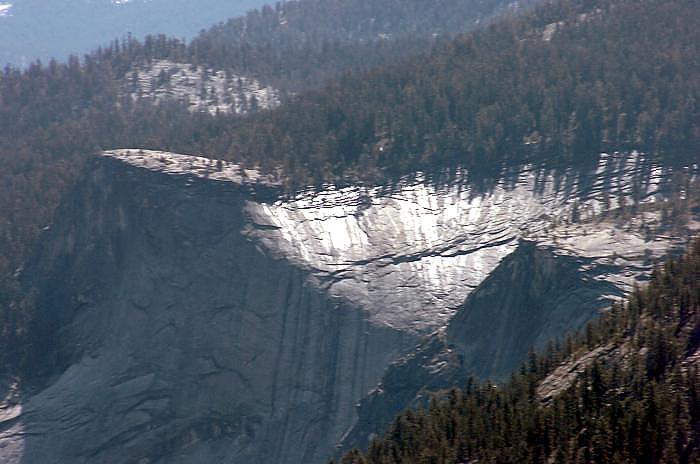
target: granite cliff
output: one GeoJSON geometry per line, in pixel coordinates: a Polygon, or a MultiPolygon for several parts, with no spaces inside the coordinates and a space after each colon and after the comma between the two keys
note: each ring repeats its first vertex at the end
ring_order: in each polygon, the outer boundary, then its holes
{"type": "Polygon", "coordinates": [[[284,195],[273,179],[228,163],[168,153],[118,150],[93,159],[73,192],[67,197],[22,275],[26,285],[36,289],[41,315],[44,383],[32,394],[10,395],[0,403],[0,463],[320,463],[344,447],[363,443],[400,409],[423,402],[429,392],[463,382],[470,374],[501,379],[524,358],[528,350],[581,325],[650,271],[653,259],[684,247],[684,230],[696,226],[691,210],[673,234],[660,213],[671,192],[694,185],[697,168],[673,169],[656,164],[637,153],[602,155],[594,168],[557,174],[528,165],[487,180],[460,173],[448,183],[432,182],[420,175],[385,186],[331,187],[284,195]]]}

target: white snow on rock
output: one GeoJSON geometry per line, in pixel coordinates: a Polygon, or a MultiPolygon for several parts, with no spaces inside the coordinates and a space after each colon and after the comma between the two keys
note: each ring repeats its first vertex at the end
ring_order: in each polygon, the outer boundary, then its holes
{"type": "Polygon", "coordinates": [[[271,176],[262,175],[259,171],[252,169],[246,169],[237,164],[225,161],[190,155],[176,154],[168,152],[134,149],[119,149],[103,152],[102,156],[119,160],[136,167],[169,174],[209,179],[210,180],[231,182],[239,184],[260,184],[273,185],[278,184],[271,176]]]}
{"type": "Polygon", "coordinates": [[[542,40],[547,41],[551,41],[554,35],[560,27],[564,25],[564,21],[559,21],[561,22],[556,22],[548,24],[544,29],[543,33],[542,34],[542,40]]]}
{"type": "Polygon", "coordinates": [[[279,92],[271,87],[265,86],[255,79],[234,73],[210,69],[186,63],[177,63],[166,60],[155,60],[148,64],[144,64],[135,68],[125,76],[124,89],[133,98],[147,98],[159,102],[171,99],[187,104],[192,112],[205,111],[214,114],[218,112],[240,114],[275,108],[280,102],[279,92]]]}
{"type": "MultiPolygon", "coordinates": [[[[423,334],[444,326],[467,297],[523,239],[532,240],[558,254],[581,258],[581,270],[592,278],[614,284],[622,293],[629,291],[635,280],[649,273],[653,259],[686,244],[687,236],[655,233],[661,220],[656,203],[662,204],[666,195],[664,183],[671,179],[674,170],[648,162],[641,153],[601,154],[596,168],[582,175],[571,172],[555,176],[552,172],[528,166],[497,180],[486,189],[477,189],[466,172],[458,175],[461,179],[444,186],[435,186],[419,176],[402,181],[392,187],[353,187],[303,191],[292,197],[269,202],[250,199],[245,208],[250,221],[243,233],[276,256],[288,260],[309,271],[313,283],[334,295],[367,310],[372,322],[423,334]],[[633,204],[636,198],[637,213],[623,218],[608,213],[633,204]]],[[[212,161],[202,158],[152,152],[141,155],[122,151],[105,153],[135,166],[164,172],[240,182],[239,166],[226,164],[221,173],[211,174],[212,161]]],[[[245,178],[261,179],[261,175],[250,171],[245,178]]]]}
{"type": "Polygon", "coordinates": [[[7,385],[0,383],[0,385],[6,393],[4,398],[0,396],[0,462],[21,462],[23,456],[25,456],[25,431],[24,424],[19,419],[23,412],[23,406],[20,401],[20,394],[21,388],[17,382],[12,381],[7,385]]]}
{"type": "Polygon", "coordinates": [[[0,17],[9,16],[10,14],[11,9],[13,5],[9,3],[0,3],[0,17]]]}

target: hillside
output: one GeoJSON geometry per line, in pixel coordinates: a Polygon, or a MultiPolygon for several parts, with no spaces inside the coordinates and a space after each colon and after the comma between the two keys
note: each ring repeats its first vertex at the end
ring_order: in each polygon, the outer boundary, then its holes
{"type": "Polygon", "coordinates": [[[401,173],[447,165],[485,168],[541,160],[564,168],[589,161],[601,151],[637,148],[665,157],[692,157],[700,142],[698,123],[700,17],[694,1],[564,1],[544,6],[532,12],[465,36],[436,51],[429,59],[419,59],[368,74],[361,79],[350,77],[324,91],[312,93],[265,117],[254,118],[216,136],[215,146],[225,148],[227,158],[254,160],[266,167],[281,164],[298,178],[329,180],[338,176],[401,173]]]}
{"type": "Polygon", "coordinates": [[[616,304],[597,321],[578,334],[548,347],[544,353],[531,356],[505,385],[498,387],[471,379],[459,390],[447,391],[433,399],[426,409],[402,413],[383,436],[373,441],[365,455],[353,450],[340,460],[341,464],[408,463],[543,463],[548,462],[589,463],[695,463],[700,459],[700,240],[696,240],[684,256],[659,266],[646,286],[637,290],[625,301],[616,304]]]}
{"type": "Polygon", "coordinates": [[[500,17],[524,11],[537,2],[530,0],[508,2],[501,0],[441,0],[428,2],[417,0],[355,0],[350,2],[341,0],[305,0],[296,2],[279,3],[252,11],[244,17],[232,19],[199,35],[189,46],[186,60],[216,67],[230,68],[244,73],[262,77],[286,92],[314,89],[331,78],[341,76],[348,71],[358,72],[393,63],[419,53],[427,53],[434,43],[445,42],[457,35],[487,24],[500,17]]]}
{"type": "MultiPolygon", "coordinates": [[[[0,154],[8,169],[4,170],[7,202],[0,206],[4,218],[18,225],[27,223],[21,210],[33,209],[41,219],[29,219],[31,229],[47,221],[56,202],[57,194],[79,168],[79,160],[99,149],[125,145],[148,145],[153,148],[196,143],[228,129],[233,122],[224,115],[212,120],[185,111],[188,104],[180,99],[149,98],[164,87],[182,90],[178,82],[173,80],[170,69],[196,70],[183,80],[199,79],[207,73],[243,79],[243,85],[267,91],[269,84],[285,92],[319,87],[333,76],[398,61],[414,54],[428,52],[437,40],[432,36],[436,31],[447,36],[476,26],[478,20],[498,13],[504,2],[441,1],[429,8],[435,15],[418,14],[427,7],[423,2],[369,2],[362,0],[347,2],[323,2],[323,9],[316,1],[306,0],[266,7],[203,32],[190,43],[164,36],[148,36],[143,41],[120,39],[81,58],[74,56],[65,62],[33,63],[25,70],[5,68],[0,75],[0,121],[4,130],[0,134],[0,154]],[[48,192],[39,192],[31,183],[41,183],[48,192]],[[134,75],[143,81],[134,92],[134,75]],[[171,64],[163,68],[156,65],[160,60],[171,64]],[[337,17],[344,18],[341,24],[333,24],[337,17]],[[41,195],[40,205],[31,197],[41,195]],[[384,22],[376,23],[372,18],[383,18],[384,22]],[[163,69],[167,77],[161,81],[163,69]]],[[[8,237],[9,241],[25,240],[27,232],[19,232],[20,237],[8,237]]],[[[201,86],[195,84],[192,93],[198,94],[201,86]]],[[[222,156],[222,150],[216,150],[211,156],[222,156]]],[[[210,107],[203,103],[201,111],[206,112],[210,107]]],[[[208,91],[214,86],[205,81],[208,91]]]]}

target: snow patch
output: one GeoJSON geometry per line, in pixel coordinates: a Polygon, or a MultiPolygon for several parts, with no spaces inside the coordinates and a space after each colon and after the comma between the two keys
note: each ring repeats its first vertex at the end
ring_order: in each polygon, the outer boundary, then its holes
{"type": "Polygon", "coordinates": [[[5,397],[0,399],[0,456],[8,461],[3,460],[2,462],[20,462],[25,454],[25,432],[24,425],[21,420],[24,408],[20,401],[20,388],[18,382],[11,382],[7,387],[7,393],[5,397]]]}
{"type": "Polygon", "coordinates": [[[542,34],[542,40],[547,41],[551,41],[554,35],[560,27],[564,25],[564,21],[556,22],[546,25],[542,34]]]}
{"type": "MultiPolygon", "coordinates": [[[[578,26],[590,22],[603,15],[603,9],[597,8],[589,12],[580,13],[576,17],[575,21],[573,21],[573,26],[578,26]]],[[[542,33],[542,40],[546,42],[551,41],[555,34],[568,24],[564,21],[558,21],[546,25],[542,33]]],[[[572,25],[570,22],[569,25],[572,25]]]]}

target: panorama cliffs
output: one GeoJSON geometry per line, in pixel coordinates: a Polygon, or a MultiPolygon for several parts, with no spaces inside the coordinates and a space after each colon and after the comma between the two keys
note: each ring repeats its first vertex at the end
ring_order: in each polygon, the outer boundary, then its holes
{"type": "Polygon", "coordinates": [[[382,186],[326,186],[288,194],[273,179],[229,163],[170,153],[118,149],[90,160],[80,181],[63,202],[21,278],[34,291],[40,311],[41,372],[34,388],[9,394],[0,405],[0,446],[3,463],[321,463],[347,447],[364,444],[400,410],[425,400],[427,393],[461,383],[471,375],[501,380],[524,359],[530,346],[539,347],[586,322],[650,273],[654,260],[684,247],[687,229],[698,226],[693,209],[671,221],[664,205],[695,188],[698,167],[663,167],[639,153],[602,154],[595,166],[557,173],[525,165],[488,178],[457,171],[444,178],[416,175],[382,186]]]}

